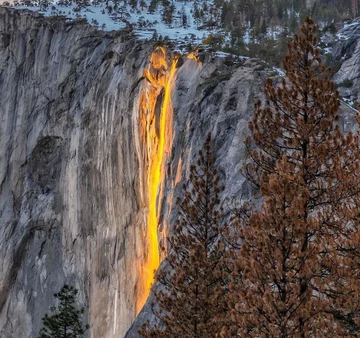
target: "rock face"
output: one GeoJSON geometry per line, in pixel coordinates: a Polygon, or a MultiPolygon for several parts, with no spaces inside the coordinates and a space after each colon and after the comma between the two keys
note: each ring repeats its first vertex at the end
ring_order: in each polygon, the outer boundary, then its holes
{"type": "MultiPolygon", "coordinates": [[[[87,307],[87,321],[91,324],[88,337],[123,337],[137,315],[136,305],[141,293],[141,272],[138,268],[146,261],[150,251],[147,227],[149,171],[152,153],[156,152],[156,141],[165,93],[165,82],[151,83],[145,69],[157,79],[160,72],[168,80],[171,62],[169,52],[161,49],[162,58],[157,66],[150,58],[155,47],[150,42],[138,42],[126,32],[105,33],[87,25],[66,22],[61,19],[45,19],[39,14],[0,8],[0,160],[0,334],[1,338],[20,337],[36,337],[41,325],[41,319],[53,303],[53,296],[66,282],[80,289],[80,303],[87,307]],[[151,86],[157,87],[154,109],[141,106],[151,86]],[[150,147],[149,142],[155,142],[155,149],[150,147]],[[146,135],[153,129],[155,135],[146,135]]],[[[263,69],[250,61],[239,61],[229,64],[210,55],[201,55],[197,58],[179,58],[172,80],[168,83],[170,110],[166,134],[168,148],[161,166],[163,175],[157,198],[160,246],[166,246],[165,236],[174,217],[173,199],[180,193],[179,183],[186,178],[190,163],[210,130],[213,134],[222,175],[231,195],[242,189],[243,182],[238,175],[244,153],[242,143],[254,102],[260,95],[265,74],[263,69]]],[[[134,328],[127,336],[137,336],[134,328]]]]}
{"type": "Polygon", "coordinates": [[[80,289],[80,303],[88,305],[88,320],[91,324],[90,337],[122,337],[136,316],[135,301],[137,296],[138,276],[135,262],[147,254],[144,217],[146,205],[140,186],[139,169],[143,154],[138,149],[138,111],[136,99],[141,89],[142,73],[153,46],[145,46],[120,33],[108,35],[85,25],[69,24],[62,20],[44,19],[37,14],[1,8],[0,19],[1,44],[0,55],[0,113],[1,118],[0,135],[1,142],[0,157],[0,258],[0,336],[5,338],[16,337],[36,337],[41,325],[41,319],[53,303],[53,295],[65,282],[80,289]]]}
{"type": "MultiPolygon", "coordinates": [[[[173,70],[175,56],[163,48],[157,48],[150,42],[140,42],[126,32],[105,33],[80,23],[69,23],[60,18],[46,19],[36,13],[0,8],[0,302],[0,338],[24,337],[35,338],[41,326],[41,319],[53,304],[53,296],[65,283],[73,285],[80,290],[80,304],[87,307],[86,318],[90,325],[87,335],[93,338],[137,337],[137,331],[144,319],[149,318],[149,304],[145,305],[137,320],[135,319],[144,295],[144,268],[153,252],[148,227],[150,205],[154,198],[150,193],[152,163],[160,150],[164,148],[160,166],[161,178],[155,192],[158,227],[158,246],[166,248],[166,237],[176,216],[175,198],[181,195],[181,183],[186,181],[190,165],[204,141],[208,132],[212,133],[220,172],[229,198],[250,193],[239,172],[245,155],[243,141],[247,134],[247,122],[251,118],[254,102],[261,97],[266,71],[261,64],[250,60],[226,60],[207,54],[179,58],[173,70]],[[166,113],[166,126],[162,126],[161,117],[166,113]],[[160,146],[161,135],[165,136],[164,145],[160,146]]],[[[351,124],[353,120],[343,120],[351,124]]]]}
{"type": "Polygon", "coordinates": [[[360,102],[360,70],[359,66],[360,60],[360,21],[355,21],[350,24],[345,26],[338,34],[343,38],[336,43],[332,50],[333,58],[341,65],[333,79],[338,85],[339,92],[346,102],[353,106],[360,102]]]}
{"type": "MultiPolygon", "coordinates": [[[[162,225],[167,233],[171,231],[170,224],[174,224],[176,217],[176,206],[169,210],[173,200],[181,195],[181,185],[176,182],[186,182],[189,172],[190,164],[194,162],[198,151],[202,146],[206,135],[211,131],[214,141],[214,145],[217,156],[217,163],[226,191],[226,198],[230,200],[234,197],[239,198],[240,194],[244,198],[251,193],[240,172],[245,156],[245,148],[243,142],[248,134],[247,126],[253,111],[254,102],[262,98],[263,84],[266,74],[262,66],[253,61],[243,61],[229,67],[224,65],[223,61],[206,56],[203,63],[199,62],[200,56],[197,62],[187,59],[177,72],[172,95],[173,103],[173,131],[174,135],[171,159],[167,162],[168,172],[162,210],[163,221],[162,225]]],[[[152,300],[151,295],[134,323],[127,333],[126,338],[138,338],[138,330],[145,321],[154,319],[150,307],[152,300]]]]}

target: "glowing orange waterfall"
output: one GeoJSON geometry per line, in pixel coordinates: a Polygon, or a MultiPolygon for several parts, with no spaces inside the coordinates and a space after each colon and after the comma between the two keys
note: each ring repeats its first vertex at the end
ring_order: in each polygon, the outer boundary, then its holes
{"type": "Polygon", "coordinates": [[[166,51],[161,47],[152,53],[150,61],[150,68],[145,70],[144,75],[148,81],[141,99],[141,107],[143,138],[147,146],[148,163],[147,174],[148,207],[147,224],[147,246],[148,250],[145,259],[139,267],[140,282],[136,303],[136,311],[139,312],[145,303],[154,279],[154,274],[160,263],[158,236],[159,215],[158,208],[162,194],[160,194],[161,186],[164,176],[164,162],[167,156],[170,152],[172,133],[172,117],[171,94],[172,80],[176,71],[177,60],[173,60],[169,70],[166,60],[166,51]],[[156,111],[158,101],[162,94],[163,98],[160,113],[156,111]]]}

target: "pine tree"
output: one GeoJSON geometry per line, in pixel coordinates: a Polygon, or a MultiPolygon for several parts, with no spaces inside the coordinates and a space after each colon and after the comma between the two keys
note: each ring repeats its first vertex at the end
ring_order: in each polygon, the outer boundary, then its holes
{"type": "Polygon", "coordinates": [[[84,308],[78,309],[75,304],[77,293],[78,295],[78,290],[73,287],[66,285],[64,285],[59,293],[54,294],[54,297],[59,300],[59,305],[51,308],[51,315],[46,314],[42,320],[44,325],[39,334],[38,338],[82,338],[89,326],[83,326],[81,320],[81,316],[84,312],[84,308]]]}
{"type": "Polygon", "coordinates": [[[219,177],[214,164],[215,160],[211,146],[211,139],[209,135],[199,156],[196,166],[191,166],[190,173],[190,182],[183,187],[185,197],[177,202],[180,210],[179,219],[174,228],[173,234],[170,238],[170,251],[166,259],[166,265],[157,272],[156,281],[159,285],[154,292],[156,301],[153,305],[153,312],[157,318],[157,323],[153,328],[147,322],[139,332],[142,337],[171,338],[175,337],[190,338],[216,337],[222,326],[226,314],[223,301],[226,283],[225,278],[226,274],[224,269],[225,249],[222,233],[225,226],[223,210],[219,198],[222,189],[219,185],[219,177]]]}
{"type": "Polygon", "coordinates": [[[134,9],[136,9],[138,5],[138,0],[130,0],[129,2],[130,6],[134,9]]]}
{"type": "Polygon", "coordinates": [[[229,304],[232,309],[233,326],[224,328],[224,337],[258,337],[275,338],[342,337],[353,336],[359,326],[360,292],[360,238],[359,229],[360,184],[359,169],[360,165],[359,134],[342,134],[338,123],[339,95],[334,84],[329,79],[330,72],[322,64],[316,44],[316,28],[313,21],[307,18],[299,33],[288,46],[288,53],[284,61],[286,77],[279,86],[275,86],[269,78],[265,86],[266,103],[263,107],[258,103],[255,108],[254,119],[249,125],[252,137],[247,140],[250,159],[244,167],[245,176],[260,191],[263,201],[261,208],[244,208],[233,224],[239,230],[240,248],[236,253],[229,304]]]}
{"type": "Polygon", "coordinates": [[[149,6],[148,11],[150,11],[148,12],[152,14],[156,11],[158,3],[158,0],[151,0],[149,6]]]}
{"type": "Polygon", "coordinates": [[[147,4],[146,4],[145,0],[140,0],[140,7],[142,11],[143,11],[147,4]]]}
{"type": "Polygon", "coordinates": [[[352,15],[353,17],[357,17],[359,14],[359,5],[358,0],[351,0],[351,7],[352,15]]]}
{"type": "Polygon", "coordinates": [[[188,25],[188,20],[187,15],[185,9],[185,8],[183,5],[181,9],[181,15],[180,13],[182,27],[186,28],[188,25]]]}
{"type": "Polygon", "coordinates": [[[171,3],[167,0],[163,0],[163,5],[164,7],[162,15],[162,19],[167,25],[171,26],[172,22],[173,23],[175,7],[174,3],[172,1],[171,3]]]}
{"type": "Polygon", "coordinates": [[[51,0],[40,0],[39,3],[40,8],[42,11],[46,11],[48,7],[49,7],[51,2],[49,1],[51,0]]]}

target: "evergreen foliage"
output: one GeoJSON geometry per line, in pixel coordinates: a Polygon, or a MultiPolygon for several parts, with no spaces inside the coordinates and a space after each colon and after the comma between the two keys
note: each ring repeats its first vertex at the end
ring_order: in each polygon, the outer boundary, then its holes
{"type": "Polygon", "coordinates": [[[223,325],[226,318],[226,311],[224,299],[226,281],[225,260],[226,251],[222,233],[225,226],[223,210],[219,197],[222,189],[219,185],[219,177],[214,164],[215,160],[211,146],[211,139],[209,135],[199,156],[197,164],[191,166],[189,183],[183,187],[185,197],[177,202],[180,210],[179,219],[174,228],[173,234],[170,238],[170,251],[166,259],[167,266],[161,267],[156,276],[157,285],[154,291],[156,302],[152,307],[154,313],[157,319],[157,323],[153,327],[147,322],[139,332],[142,337],[173,338],[177,337],[188,338],[215,337],[223,325]]]}
{"type": "Polygon", "coordinates": [[[269,78],[265,86],[266,101],[264,106],[256,105],[253,121],[249,125],[252,136],[247,141],[250,157],[244,168],[244,174],[253,185],[259,189],[264,202],[259,210],[245,206],[232,223],[238,232],[233,243],[242,243],[234,252],[235,266],[229,296],[229,306],[232,310],[233,325],[224,329],[224,337],[308,338],[358,336],[360,320],[360,271],[359,267],[360,249],[359,212],[360,208],[360,133],[341,134],[339,123],[339,95],[334,84],[329,79],[329,71],[323,66],[317,47],[316,28],[313,21],[307,18],[300,32],[288,46],[288,53],[284,61],[286,77],[279,86],[275,86],[269,78]]]}
{"type": "MultiPolygon", "coordinates": [[[[125,1],[115,0],[111,2],[104,0],[58,0],[63,5],[74,3],[78,6],[72,9],[79,14],[87,6],[91,4],[98,5],[100,1],[106,3],[109,15],[115,18],[119,15],[122,19],[124,10],[129,3],[131,12],[142,11],[144,16],[136,24],[141,28],[153,28],[158,22],[144,19],[147,13],[161,13],[161,21],[169,27],[185,27],[196,25],[199,30],[204,30],[204,45],[209,41],[211,47],[238,55],[261,58],[276,66],[281,66],[280,61],[285,55],[286,51],[284,47],[305,17],[309,14],[328,31],[334,32],[335,23],[359,16],[360,0],[233,0],[123,0],[125,1]],[[209,28],[222,33],[224,40],[214,45],[212,37],[206,37],[209,28]],[[179,3],[184,5],[182,9],[174,5],[179,3]],[[331,31],[326,27],[332,27],[331,31]],[[187,6],[187,11],[183,10],[187,6]]],[[[16,3],[23,4],[36,4],[45,9],[51,4],[50,0],[17,0],[16,3]]]]}
{"type": "Polygon", "coordinates": [[[75,303],[78,290],[71,286],[64,285],[59,293],[54,294],[54,297],[59,301],[59,305],[51,308],[51,315],[46,314],[43,320],[42,318],[44,327],[40,331],[38,338],[82,338],[88,327],[82,325],[81,316],[84,312],[84,308],[78,309],[75,303]]]}

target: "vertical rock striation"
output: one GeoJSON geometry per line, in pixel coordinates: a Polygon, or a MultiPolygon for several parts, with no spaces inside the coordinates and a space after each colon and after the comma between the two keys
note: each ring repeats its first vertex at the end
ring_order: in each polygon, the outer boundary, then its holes
{"type": "Polygon", "coordinates": [[[0,8],[0,141],[0,214],[0,336],[4,338],[17,337],[35,337],[41,325],[41,319],[53,302],[53,295],[66,281],[80,289],[81,303],[89,306],[90,337],[122,337],[136,316],[135,306],[139,284],[137,262],[147,255],[146,236],[146,203],[140,182],[144,145],[139,142],[138,104],[143,82],[143,70],[147,64],[153,47],[136,41],[124,33],[106,34],[86,25],[73,24],[57,19],[45,19],[37,14],[0,8]]]}
{"type": "MultiPolygon", "coordinates": [[[[256,100],[261,98],[263,83],[266,73],[263,67],[255,62],[248,60],[225,66],[224,61],[207,55],[201,55],[197,57],[191,56],[179,59],[172,92],[173,127],[171,156],[164,162],[166,176],[162,185],[162,197],[159,201],[161,235],[159,239],[160,243],[166,243],[165,235],[171,231],[171,226],[176,220],[176,207],[173,203],[177,197],[181,197],[181,183],[186,182],[189,173],[190,165],[195,159],[198,151],[202,146],[209,131],[213,134],[218,165],[222,179],[226,187],[227,198],[238,197],[242,194],[244,198],[249,193],[248,187],[240,173],[245,154],[243,142],[247,134],[247,124],[252,115],[253,105],[256,100]]],[[[150,297],[125,337],[130,338],[139,337],[137,332],[144,321],[153,319],[150,306],[153,297],[150,297]]]]}
{"type": "Polygon", "coordinates": [[[254,101],[260,98],[266,71],[262,65],[252,60],[225,61],[205,53],[176,59],[163,48],[154,49],[153,43],[137,41],[126,32],[105,33],[87,25],[66,22],[62,19],[43,18],[40,14],[0,8],[0,274],[0,334],[1,338],[20,337],[36,337],[41,325],[41,319],[53,302],[53,294],[66,282],[80,289],[80,302],[88,307],[89,338],[137,337],[137,328],[145,318],[149,318],[149,303],[145,305],[137,320],[132,324],[145,299],[152,276],[151,258],[162,248],[166,249],[166,236],[176,216],[173,200],[181,194],[180,183],[186,181],[190,164],[210,130],[213,134],[221,175],[227,189],[227,198],[247,193],[247,187],[239,173],[245,152],[242,142],[247,133],[247,122],[251,117],[254,101]],[[155,226],[148,227],[151,207],[155,210],[155,226]],[[151,233],[158,237],[154,246],[151,233]]]}

